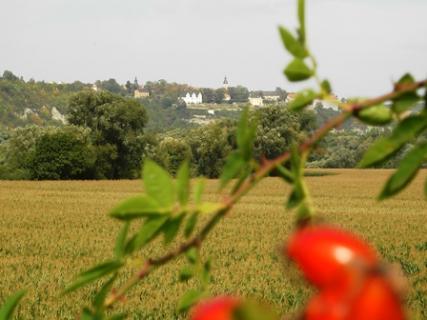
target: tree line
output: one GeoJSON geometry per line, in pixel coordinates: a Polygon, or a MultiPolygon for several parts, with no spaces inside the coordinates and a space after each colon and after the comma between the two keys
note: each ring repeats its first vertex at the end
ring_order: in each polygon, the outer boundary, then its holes
{"type": "MultiPolygon", "coordinates": [[[[140,174],[142,160],[148,157],[158,161],[174,175],[182,159],[191,159],[193,175],[201,175],[211,178],[218,177],[226,158],[236,145],[236,121],[226,119],[217,121],[202,127],[179,130],[169,133],[153,134],[145,133],[144,129],[148,120],[145,108],[136,100],[106,92],[96,92],[87,90],[73,96],[69,101],[67,117],[68,125],[59,127],[49,126],[45,127],[31,126],[16,129],[6,134],[1,134],[0,155],[0,178],[7,179],[113,179],[137,178],[140,174]]],[[[292,113],[280,106],[253,111],[250,115],[259,121],[257,133],[256,146],[256,156],[273,157],[314,129],[315,125],[315,116],[309,112],[300,114],[292,113]]]]}

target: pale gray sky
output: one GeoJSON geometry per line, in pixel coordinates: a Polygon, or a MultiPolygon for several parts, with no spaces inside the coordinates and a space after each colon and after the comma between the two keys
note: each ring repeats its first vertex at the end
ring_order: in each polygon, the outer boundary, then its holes
{"type": "MultiPolygon", "coordinates": [[[[7,68],[27,79],[68,82],[78,80],[89,82],[112,77],[123,82],[136,76],[143,81],[163,79],[199,86],[219,87],[226,74],[232,85],[241,84],[253,89],[273,89],[277,86],[290,90],[296,89],[284,79],[282,70],[290,58],[281,45],[277,31],[278,24],[296,27],[295,0],[4,0],[0,0],[0,73],[7,68]]],[[[309,43],[318,60],[320,73],[331,80],[336,92],[341,96],[378,94],[390,88],[390,83],[407,70],[419,77],[427,77],[427,0],[307,0],[307,16],[309,43]]]]}

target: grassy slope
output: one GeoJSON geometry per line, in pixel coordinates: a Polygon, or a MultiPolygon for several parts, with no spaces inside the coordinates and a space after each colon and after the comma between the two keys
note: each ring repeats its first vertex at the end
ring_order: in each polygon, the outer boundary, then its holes
{"type": "MultiPolygon", "coordinates": [[[[62,182],[0,182],[0,302],[7,295],[19,288],[28,288],[29,292],[18,312],[20,317],[27,319],[74,319],[82,300],[88,301],[92,290],[88,288],[64,298],[59,296],[61,288],[79,271],[111,256],[114,238],[119,226],[106,216],[107,211],[119,200],[135,194],[141,189],[139,181],[62,182]]],[[[293,269],[285,269],[277,251],[292,228],[292,215],[283,209],[284,196],[288,190],[279,179],[269,178],[254,189],[209,238],[204,254],[213,257],[214,283],[212,287],[212,293],[236,293],[270,300],[285,313],[296,312],[303,304],[310,293],[293,269]]],[[[389,171],[333,170],[337,175],[307,178],[314,197],[314,202],[327,220],[353,230],[372,242],[389,261],[401,261],[411,282],[408,305],[414,319],[422,319],[422,310],[426,310],[427,280],[427,245],[419,246],[427,241],[427,203],[423,198],[422,187],[427,171],[422,172],[423,180],[420,176],[408,190],[395,199],[380,203],[373,200],[389,171]]],[[[191,282],[187,285],[177,283],[177,265],[184,265],[181,260],[173,265],[154,273],[133,291],[123,310],[131,311],[134,319],[171,319],[178,298],[187,288],[196,285],[191,282]]],[[[216,181],[208,181],[207,198],[214,200],[216,181]]],[[[149,248],[149,253],[160,253],[164,247],[160,242],[149,248]]]]}

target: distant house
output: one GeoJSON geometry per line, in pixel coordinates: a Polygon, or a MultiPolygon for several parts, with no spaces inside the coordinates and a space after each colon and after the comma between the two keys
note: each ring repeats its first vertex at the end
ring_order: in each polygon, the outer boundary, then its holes
{"type": "Polygon", "coordinates": [[[145,98],[150,96],[148,95],[150,95],[148,91],[147,91],[142,88],[139,88],[134,91],[134,98],[145,98]]]}
{"type": "Polygon", "coordinates": [[[263,101],[263,97],[259,96],[255,96],[253,97],[249,97],[248,99],[250,104],[255,107],[262,107],[264,105],[263,101]]]}
{"type": "Polygon", "coordinates": [[[271,102],[276,102],[280,100],[281,98],[279,94],[275,91],[264,91],[263,94],[264,100],[271,102]]]}
{"type": "Polygon", "coordinates": [[[184,96],[186,97],[181,97],[181,101],[182,99],[187,105],[190,104],[201,104],[203,101],[203,97],[201,93],[199,92],[197,95],[195,92],[191,93],[187,92],[188,93],[184,96]]]}
{"type": "Polygon", "coordinates": [[[278,102],[282,99],[280,95],[275,91],[253,91],[252,93],[251,91],[249,98],[248,97],[249,103],[253,106],[258,107],[262,107],[266,103],[278,102]]]}

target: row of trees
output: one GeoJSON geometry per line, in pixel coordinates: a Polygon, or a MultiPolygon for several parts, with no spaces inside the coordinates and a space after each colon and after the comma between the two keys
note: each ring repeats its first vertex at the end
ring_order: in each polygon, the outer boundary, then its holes
{"type": "MultiPolygon", "coordinates": [[[[69,125],[60,127],[45,127],[31,126],[16,129],[9,134],[1,133],[0,138],[0,178],[5,179],[118,179],[139,177],[143,158],[151,158],[161,164],[172,174],[176,174],[179,164],[185,159],[190,159],[192,174],[215,178],[219,176],[227,157],[236,147],[236,120],[219,120],[203,127],[185,128],[164,133],[148,134],[144,131],[148,120],[146,110],[135,100],[105,92],[84,91],[70,99],[68,117],[69,125]]],[[[271,159],[276,157],[293,144],[298,142],[318,126],[318,119],[312,111],[295,113],[282,106],[273,106],[250,112],[250,117],[257,121],[256,137],[254,143],[254,155],[259,160],[263,157],[271,159]]],[[[375,129],[362,134],[352,131],[340,130],[330,134],[317,148],[312,154],[309,160],[309,167],[334,168],[350,168],[355,166],[369,146],[387,129],[375,129]]],[[[385,167],[394,167],[399,159],[406,153],[403,149],[398,155],[384,164],[385,167]]]]}
{"type": "Polygon", "coordinates": [[[143,131],[147,118],[144,108],[135,100],[126,98],[106,92],[84,91],[71,98],[68,108],[69,112],[68,117],[69,126],[57,127],[42,127],[32,126],[14,130],[9,137],[1,144],[0,157],[0,174],[2,178],[19,179],[107,179],[134,178],[139,176],[140,166],[145,145],[143,131]]]}
{"type": "MultiPolygon", "coordinates": [[[[32,126],[16,129],[8,136],[2,136],[3,141],[0,145],[0,177],[8,179],[108,179],[135,178],[139,176],[142,159],[148,157],[157,160],[174,175],[180,162],[185,159],[191,159],[193,174],[213,178],[218,177],[230,152],[236,147],[236,120],[221,120],[199,128],[179,130],[169,134],[144,134],[144,128],[147,122],[146,110],[135,100],[124,98],[110,93],[85,91],[75,96],[70,100],[68,117],[69,125],[61,127],[42,127],[32,126]]],[[[252,112],[250,116],[258,120],[257,136],[255,144],[256,157],[274,157],[313,129],[315,125],[314,115],[309,112],[299,114],[290,112],[282,107],[273,107],[252,112]]]]}

